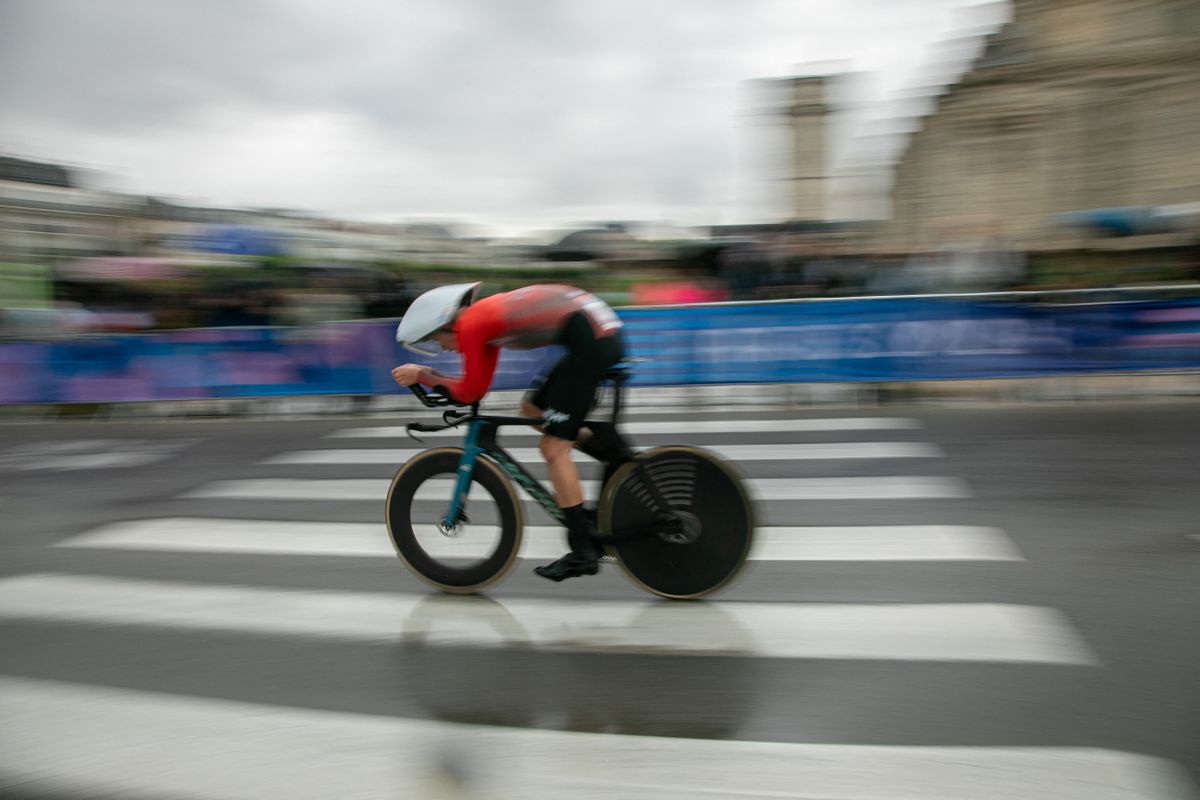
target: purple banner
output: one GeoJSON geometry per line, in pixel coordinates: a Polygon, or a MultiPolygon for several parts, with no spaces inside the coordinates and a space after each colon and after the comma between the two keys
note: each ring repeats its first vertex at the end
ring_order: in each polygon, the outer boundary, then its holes
{"type": "MultiPolygon", "coordinates": [[[[874,381],[1027,376],[1136,370],[1200,368],[1200,300],[1138,301],[1058,305],[991,299],[909,297],[621,309],[630,354],[650,359],[634,370],[635,385],[843,381],[874,381]]],[[[321,394],[368,395],[402,392],[389,377],[392,366],[411,361],[427,363],[452,374],[460,370],[456,353],[424,360],[394,344],[395,321],[361,321],[300,328],[217,328],[136,334],[79,336],[50,341],[0,342],[0,403],[82,403],[321,394]]],[[[560,348],[503,352],[493,389],[522,389],[560,355],[560,348]]]]}

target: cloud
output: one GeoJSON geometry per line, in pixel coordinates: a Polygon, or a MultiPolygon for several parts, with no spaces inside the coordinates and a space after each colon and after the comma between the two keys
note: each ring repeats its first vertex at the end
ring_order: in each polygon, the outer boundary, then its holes
{"type": "Polygon", "coordinates": [[[2,0],[0,10],[0,149],[114,170],[135,190],[230,204],[302,206],[333,213],[374,216],[435,213],[539,223],[608,211],[621,218],[647,213],[691,223],[769,210],[732,185],[747,181],[738,142],[753,123],[747,80],[791,74],[802,63],[836,60],[883,75],[864,90],[879,96],[919,64],[926,44],[946,31],[956,0],[851,0],[796,3],[789,0],[603,0],[572,2],[549,0],[346,0],[335,5],[319,0],[110,0],[98,4],[53,0],[2,0]]]}

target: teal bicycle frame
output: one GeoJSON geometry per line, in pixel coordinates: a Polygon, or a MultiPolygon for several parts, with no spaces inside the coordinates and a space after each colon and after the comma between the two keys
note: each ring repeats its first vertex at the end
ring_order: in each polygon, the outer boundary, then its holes
{"type": "MultiPolygon", "coordinates": [[[[465,418],[468,427],[463,446],[463,452],[456,470],[455,488],[446,515],[441,522],[444,531],[451,531],[465,518],[464,509],[478,458],[484,454],[497,463],[503,471],[540,504],[550,516],[561,524],[565,524],[564,514],[546,488],[496,442],[497,429],[502,426],[519,426],[532,427],[542,424],[542,420],[528,417],[494,416],[478,416],[478,404],[474,404],[469,412],[446,411],[443,415],[446,425],[430,426],[420,423],[410,423],[407,427],[411,436],[412,431],[434,431],[456,426],[465,418]]],[[[613,384],[611,421],[587,420],[585,426],[608,426],[615,433],[622,408],[622,385],[626,378],[626,367],[614,367],[602,376],[613,384]]],[[[446,404],[444,397],[436,401],[418,385],[413,385],[410,390],[426,405],[432,407],[446,404]]],[[[666,503],[650,480],[647,488],[661,508],[666,508],[666,503]]],[[[633,459],[633,453],[618,435],[623,450],[622,461],[633,459]]],[[[619,461],[607,465],[613,468],[619,461]]]]}
{"type": "Polygon", "coordinates": [[[442,522],[446,530],[452,529],[460,519],[470,487],[476,462],[481,454],[486,455],[494,461],[519,485],[545,509],[547,513],[561,524],[565,523],[565,517],[552,496],[537,479],[532,476],[495,441],[497,428],[502,425],[531,425],[540,424],[540,420],[522,417],[484,417],[474,419],[469,422],[462,453],[456,473],[456,483],[448,511],[442,522]]]}

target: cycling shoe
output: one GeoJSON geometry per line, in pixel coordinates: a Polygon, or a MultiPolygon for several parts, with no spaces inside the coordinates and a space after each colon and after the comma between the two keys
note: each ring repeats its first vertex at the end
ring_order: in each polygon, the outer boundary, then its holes
{"type": "Polygon", "coordinates": [[[534,572],[544,578],[557,582],[573,577],[596,574],[599,569],[598,558],[573,552],[569,552],[558,560],[546,565],[535,567],[534,572]]]}

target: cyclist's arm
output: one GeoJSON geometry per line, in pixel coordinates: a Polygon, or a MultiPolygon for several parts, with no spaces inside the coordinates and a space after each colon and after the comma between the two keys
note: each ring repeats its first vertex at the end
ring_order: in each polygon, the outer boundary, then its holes
{"type": "Polygon", "coordinates": [[[472,337],[460,335],[459,347],[463,357],[464,373],[462,377],[455,377],[442,374],[431,369],[423,370],[419,381],[461,404],[472,404],[482,399],[490,387],[498,362],[499,348],[487,344],[481,337],[477,340],[472,337]]]}

